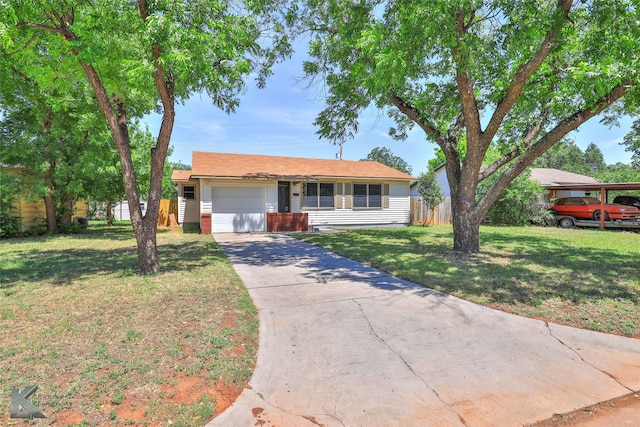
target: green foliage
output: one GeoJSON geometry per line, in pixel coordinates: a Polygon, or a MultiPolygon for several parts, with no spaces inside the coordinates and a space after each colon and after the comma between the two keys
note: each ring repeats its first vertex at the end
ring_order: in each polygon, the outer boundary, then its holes
{"type": "Polygon", "coordinates": [[[390,167],[405,173],[407,174],[411,174],[412,170],[411,166],[404,160],[400,157],[393,154],[389,148],[383,147],[376,147],[368,154],[366,158],[360,160],[376,161],[390,167]]]}
{"type": "Polygon", "coordinates": [[[441,187],[437,180],[436,174],[434,170],[430,169],[426,172],[422,172],[418,177],[417,190],[422,197],[427,207],[432,208],[440,204],[445,199],[441,192],[441,187]]]}
{"type": "Polygon", "coordinates": [[[532,167],[545,168],[551,168],[594,177],[605,170],[606,166],[602,152],[593,142],[583,151],[577,146],[574,140],[565,138],[554,145],[541,156],[532,163],[532,167]]]}
{"type": "Polygon", "coordinates": [[[632,127],[630,131],[624,138],[622,144],[626,146],[626,151],[631,152],[632,154],[632,165],[637,168],[640,167],[640,118],[636,118],[632,123],[632,127]]]}
{"type": "Polygon", "coordinates": [[[497,202],[493,204],[486,216],[494,223],[513,225],[548,225],[552,223],[553,217],[548,209],[547,191],[529,178],[528,170],[527,172],[513,180],[505,190],[497,202]]]}
{"type": "MultiPolygon", "coordinates": [[[[160,200],[163,172],[175,119],[175,102],[181,103],[195,93],[207,93],[214,105],[227,112],[234,111],[245,88],[245,80],[250,75],[256,76],[258,86],[263,86],[275,62],[291,54],[289,34],[284,25],[292,22],[289,8],[276,0],[228,2],[209,0],[123,2],[119,0],[103,0],[99,2],[34,0],[27,2],[0,2],[0,13],[5,19],[0,29],[2,44],[1,58],[19,57],[24,59],[15,70],[27,80],[35,82],[41,92],[52,91],[61,99],[77,85],[98,106],[92,112],[105,119],[117,148],[123,173],[125,194],[132,210],[132,224],[136,232],[140,269],[145,275],[159,272],[155,240],[155,228],[160,200]],[[135,132],[135,120],[155,111],[162,115],[160,130],[152,144],[147,132],[135,132]],[[149,168],[139,169],[132,146],[149,152],[149,168]],[[142,193],[149,193],[147,215],[142,215],[139,206],[142,193]]],[[[109,173],[109,186],[101,198],[111,199],[118,189],[109,173]]]]}
{"type": "Polygon", "coordinates": [[[586,121],[618,102],[620,107],[615,113],[635,111],[640,103],[640,90],[636,87],[640,58],[634,53],[640,51],[640,11],[635,0],[603,1],[536,0],[514,1],[503,0],[479,1],[444,0],[430,3],[407,1],[334,2],[306,0],[302,18],[313,30],[308,49],[312,60],[304,69],[310,78],[322,79],[327,89],[327,107],[321,115],[319,134],[330,138],[338,125],[357,129],[358,119],[355,115],[372,105],[387,110],[396,123],[392,136],[402,139],[416,126],[424,131],[427,140],[436,143],[444,155],[449,176],[458,179],[451,185],[454,220],[454,249],[472,253],[479,251],[479,223],[510,182],[551,146],[586,121]],[[500,178],[472,205],[479,182],[500,171],[500,178]],[[483,169],[483,162],[491,164],[483,169]]]}
{"type": "Polygon", "coordinates": [[[174,183],[171,181],[171,177],[173,170],[191,170],[191,166],[178,161],[179,162],[166,162],[163,175],[162,192],[162,199],[177,199],[178,195],[177,190],[174,183]]]}
{"type": "Polygon", "coordinates": [[[602,182],[640,182],[640,171],[636,166],[621,163],[617,163],[612,165],[608,165],[594,177],[598,179],[602,182]]]}
{"type": "Polygon", "coordinates": [[[15,176],[4,173],[0,167],[0,238],[7,238],[16,236],[20,230],[20,219],[15,216],[12,211],[13,206],[19,195],[20,186],[15,176]]]}

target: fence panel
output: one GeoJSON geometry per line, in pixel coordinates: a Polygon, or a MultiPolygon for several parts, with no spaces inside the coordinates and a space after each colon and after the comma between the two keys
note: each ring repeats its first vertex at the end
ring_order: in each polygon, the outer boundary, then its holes
{"type": "Polygon", "coordinates": [[[427,225],[448,224],[452,224],[451,203],[450,198],[446,198],[438,206],[433,209],[429,209],[421,196],[416,197],[411,197],[410,210],[410,217],[411,225],[427,225]]]}

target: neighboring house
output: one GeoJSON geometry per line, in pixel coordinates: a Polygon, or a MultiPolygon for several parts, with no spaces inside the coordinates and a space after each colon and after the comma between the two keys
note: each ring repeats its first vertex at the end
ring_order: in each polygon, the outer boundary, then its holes
{"type": "Polygon", "coordinates": [[[442,163],[434,169],[436,176],[436,181],[440,184],[441,190],[442,195],[446,198],[451,198],[450,188],[448,180],[446,173],[446,163],[442,163]]]}
{"type": "MultiPolygon", "coordinates": [[[[9,214],[20,219],[20,231],[24,232],[36,226],[41,226],[45,224],[46,213],[43,198],[35,198],[31,197],[23,190],[22,194],[17,195],[16,199],[9,214]]],[[[74,209],[74,218],[86,218],[88,215],[88,204],[84,201],[76,201],[74,209]]],[[[19,175],[24,173],[24,168],[11,168],[5,167],[2,172],[9,175],[19,175]]]]}
{"type": "MultiPolygon", "coordinates": [[[[531,168],[530,179],[537,182],[544,188],[557,185],[588,184],[598,183],[599,181],[593,178],[587,176],[550,168],[531,168]]],[[[446,173],[445,163],[435,169],[437,180],[440,183],[443,196],[450,197],[450,189],[446,173]]],[[[552,197],[554,198],[576,196],[588,196],[599,197],[599,192],[595,191],[557,190],[552,197]]]]}
{"type": "MultiPolygon", "coordinates": [[[[551,168],[531,168],[530,179],[536,182],[544,188],[561,185],[588,184],[594,184],[600,182],[594,178],[578,174],[551,168]]],[[[590,196],[598,198],[600,197],[599,191],[587,190],[551,190],[550,198],[555,198],[581,196],[590,196]]]]}
{"type": "Polygon", "coordinates": [[[333,227],[396,226],[409,224],[410,196],[410,184],[414,177],[377,162],[333,160],[253,155],[192,152],[192,171],[174,170],[171,178],[178,186],[178,222],[184,226],[198,226],[203,233],[221,232],[305,231],[312,228],[333,227]]]}
{"type": "MultiPolygon", "coordinates": [[[[449,198],[450,196],[450,189],[447,176],[446,175],[446,169],[445,167],[446,163],[442,163],[434,169],[436,181],[440,185],[442,197],[449,198]]],[[[416,181],[412,183],[411,192],[411,197],[421,197],[417,190],[418,186],[418,182],[416,181]]]]}

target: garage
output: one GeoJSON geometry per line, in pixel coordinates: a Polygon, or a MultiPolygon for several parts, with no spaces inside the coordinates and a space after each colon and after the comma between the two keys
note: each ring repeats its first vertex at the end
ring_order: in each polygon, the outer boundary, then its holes
{"type": "Polygon", "coordinates": [[[212,232],[265,232],[265,187],[240,187],[230,186],[228,187],[214,187],[212,190],[212,232]]]}

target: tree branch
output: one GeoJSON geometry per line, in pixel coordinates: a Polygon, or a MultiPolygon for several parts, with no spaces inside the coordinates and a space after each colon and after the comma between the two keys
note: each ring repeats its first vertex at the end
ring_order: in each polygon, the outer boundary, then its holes
{"type": "Polygon", "coordinates": [[[420,111],[395,94],[390,94],[389,97],[393,105],[395,105],[400,111],[417,124],[424,130],[426,134],[433,138],[436,143],[444,149],[443,145],[445,144],[446,138],[436,127],[421,115],[420,111]]]}
{"type": "Polygon", "coordinates": [[[624,96],[627,92],[629,88],[638,84],[635,80],[626,79],[611,89],[608,93],[597,100],[590,106],[576,112],[559,123],[535,143],[529,146],[522,155],[518,156],[517,158],[496,181],[483,198],[477,205],[478,212],[484,216],[490,207],[500,196],[509,183],[537,158],[566,135],[577,128],[586,121],[598,115],[610,105],[624,96]]]}
{"type": "Polygon", "coordinates": [[[541,44],[530,60],[523,64],[515,74],[503,99],[498,105],[491,118],[483,135],[484,145],[488,146],[498,131],[505,117],[518,99],[527,80],[540,66],[548,56],[556,40],[560,34],[563,26],[569,20],[568,13],[572,5],[572,0],[558,0],[556,8],[556,13],[562,15],[546,35],[541,44]]]}
{"type": "Polygon", "coordinates": [[[527,148],[532,144],[535,138],[539,133],[545,120],[546,120],[547,114],[545,113],[541,118],[530,130],[520,145],[515,149],[499,158],[479,173],[479,181],[482,181],[494,173],[498,169],[518,156],[527,148]]]}
{"type": "Polygon", "coordinates": [[[464,11],[459,11],[457,19],[458,42],[453,55],[456,65],[456,80],[467,131],[468,135],[467,143],[473,145],[475,139],[480,137],[481,133],[480,116],[472,82],[469,72],[469,65],[470,59],[468,55],[464,50],[463,38],[466,33],[466,29],[464,20],[465,16],[464,11]]]}

